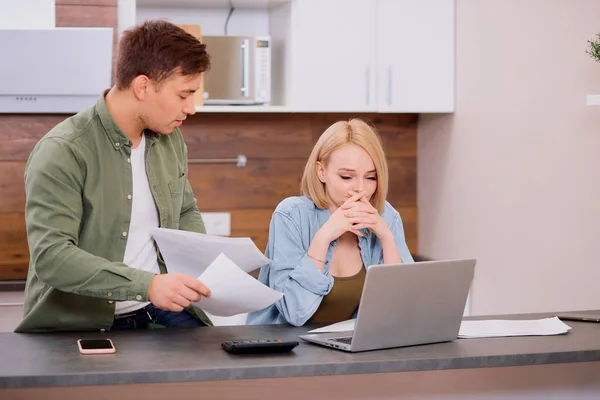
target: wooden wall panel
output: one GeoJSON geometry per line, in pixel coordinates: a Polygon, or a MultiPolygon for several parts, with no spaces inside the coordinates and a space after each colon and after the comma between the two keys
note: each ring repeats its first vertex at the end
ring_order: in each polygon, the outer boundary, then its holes
{"type": "MultiPolygon", "coordinates": [[[[337,120],[350,118],[355,115],[343,114],[199,114],[189,117],[182,128],[191,159],[233,158],[243,153],[248,159],[246,168],[239,168],[234,164],[189,164],[189,176],[201,211],[231,212],[232,236],[247,236],[252,238],[261,252],[266,248],[269,221],[273,210],[283,198],[299,194],[300,180],[305,163],[314,143],[326,127],[337,120]]],[[[5,228],[0,238],[0,279],[25,278],[28,256],[23,216],[24,201],[23,174],[27,156],[40,137],[67,116],[63,115],[18,116],[8,115],[0,117],[0,210],[0,224],[10,224],[11,229],[5,228]]],[[[373,122],[380,133],[387,152],[390,171],[389,201],[400,211],[404,221],[407,242],[412,252],[417,252],[416,137],[416,117],[412,115],[387,115],[367,114],[360,116],[373,122]]]]}
{"type": "Polygon", "coordinates": [[[27,246],[26,229],[24,214],[20,213],[0,213],[0,279],[23,279],[27,273],[29,254],[27,246]]]}
{"type": "Polygon", "coordinates": [[[188,146],[188,158],[230,158],[242,154],[249,158],[269,159],[274,158],[305,158],[311,151],[313,144],[313,130],[310,116],[300,117],[296,114],[258,114],[254,113],[240,114],[196,114],[185,121],[181,129],[188,146]]]}
{"type": "Polygon", "coordinates": [[[25,161],[8,161],[0,163],[0,213],[8,213],[23,212],[25,203],[24,177],[25,161]]]}
{"type": "Polygon", "coordinates": [[[0,114],[0,162],[10,160],[27,160],[29,154],[39,139],[57,124],[69,116],[63,115],[28,115],[0,114]]]}
{"type": "MultiPolygon", "coordinates": [[[[271,158],[288,158],[293,157],[306,158],[318,138],[328,126],[339,120],[347,120],[358,115],[348,114],[263,114],[251,113],[229,114],[200,114],[187,118],[181,129],[188,143],[189,158],[211,158],[234,157],[238,154],[243,154],[248,157],[271,158]]],[[[359,116],[375,126],[380,134],[384,148],[389,158],[405,156],[416,157],[417,149],[417,116],[413,114],[392,115],[388,114],[360,114],[359,116]]]]}
{"type": "Polygon", "coordinates": [[[227,210],[241,208],[269,208],[274,209],[275,205],[285,197],[298,194],[304,159],[249,159],[247,168],[239,168],[234,165],[208,164],[204,165],[190,165],[189,177],[198,201],[198,207],[203,211],[227,210]]]}

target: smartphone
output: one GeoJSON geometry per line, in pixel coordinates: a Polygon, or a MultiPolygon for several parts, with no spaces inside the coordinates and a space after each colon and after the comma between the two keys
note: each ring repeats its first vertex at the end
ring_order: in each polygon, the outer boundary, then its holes
{"type": "Polygon", "coordinates": [[[110,339],[79,339],[77,342],[81,354],[108,354],[115,353],[116,349],[113,343],[110,339]]]}

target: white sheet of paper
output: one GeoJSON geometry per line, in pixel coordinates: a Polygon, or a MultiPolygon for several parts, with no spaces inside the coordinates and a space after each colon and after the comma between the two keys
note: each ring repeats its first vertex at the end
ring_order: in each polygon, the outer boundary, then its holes
{"type": "MultiPolygon", "coordinates": [[[[555,317],[536,320],[491,320],[469,321],[462,321],[458,338],[475,338],[496,337],[519,336],[542,335],[555,335],[567,333],[571,328],[555,317]]],[[[320,333],[350,331],[354,330],[356,319],[351,319],[309,331],[309,333],[320,333]]]]}
{"type": "Polygon", "coordinates": [[[269,306],[282,297],[283,293],[276,291],[261,283],[243,271],[231,260],[221,253],[198,278],[211,290],[211,297],[207,298],[203,297],[200,301],[194,304],[199,308],[211,314],[218,316],[229,316],[259,310],[269,306]]]}
{"type": "Polygon", "coordinates": [[[222,253],[224,254],[245,272],[250,272],[270,262],[255,245],[250,238],[233,238],[216,236],[192,232],[162,228],[156,228],[153,232],[154,238],[166,262],[169,272],[178,272],[197,277],[222,253]]]}
{"type": "Polygon", "coordinates": [[[336,332],[353,331],[355,326],[356,319],[352,319],[348,320],[335,323],[321,328],[313,329],[307,333],[317,333],[336,332]]]}
{"type": "Polygon", "coordinates": [[[247,273],[271,261],[261,253],[250,238],[231,238],[163,228],[158,228],[153,231],[154,238],[163,256],[169,272],[177,272],[199,278],[211,291],[211,297],[201,299],[195,306],[213,315],[226,317],[262,309],[272,304],[284,294],[271,289],[247,273]]]}
{"type": "Polygon", "coordinates": [[[567,333],[571,328],[556,317],[546,318],[534,320],[491,320],[463,321],[460,328],[459,334],[459,338],[475,338],[498,337],[555,335],[567,333]]]}

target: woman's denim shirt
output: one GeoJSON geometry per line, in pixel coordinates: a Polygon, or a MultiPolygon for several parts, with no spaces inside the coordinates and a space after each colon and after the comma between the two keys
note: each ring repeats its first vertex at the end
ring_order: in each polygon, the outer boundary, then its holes
{"type": "MultiPolygon", "coordinates": [[[[304,196],[287,198],[278,205],[271,219],[267,248],[265,254],[272,261],[261,268],[258,279],[264,284],[285,294],[276,303],[262,310],[249,313],[246,323],[251,325],[289,323],[298,327],[306,323],[319,307],[323,297],[329,293],[334,283],[333,277],[329,272],[329,263],[325,265],[324,271],[320,270],[307,255],[307,251],[314,236],[330,217],[328,209],[320,209],[310,200],[304,196]]],[[[400,256],[404,263],[414,262],[406,244],[402,221],[400,215],[387,201],[382,216],[393,233],[400,256]]],[[[369,229],[362,229],[363,236],[358,238],[363,262],[367,270],[371,265],[383,264],[383,252],[380,240],[369,229]]],[[[333,249],[338,243],[337,239],[330,244],[327,253],[327,261],[331,260],[333,249]]]]}

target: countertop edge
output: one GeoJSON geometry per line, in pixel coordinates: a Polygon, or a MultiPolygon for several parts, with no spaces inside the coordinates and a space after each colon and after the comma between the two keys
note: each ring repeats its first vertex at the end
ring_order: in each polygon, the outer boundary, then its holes
{"type": "Polygon", "coordinates": [[[523,354],[467,357],[461,358],[435,358],[416,360],[406,360],[375,362],[335,363],[262,367],[258,366],[227,369],[215,369],[115,372],[28,376],[8,376],[0,377],[0,389],[32,388],[70,386],[93,386],[185,382],[212,381],[248,379],[287,378],[333,375],[431,371],[442,370],[542,365],[551,364],[600,361],[600,349],[540,354],[523,354]]]}

